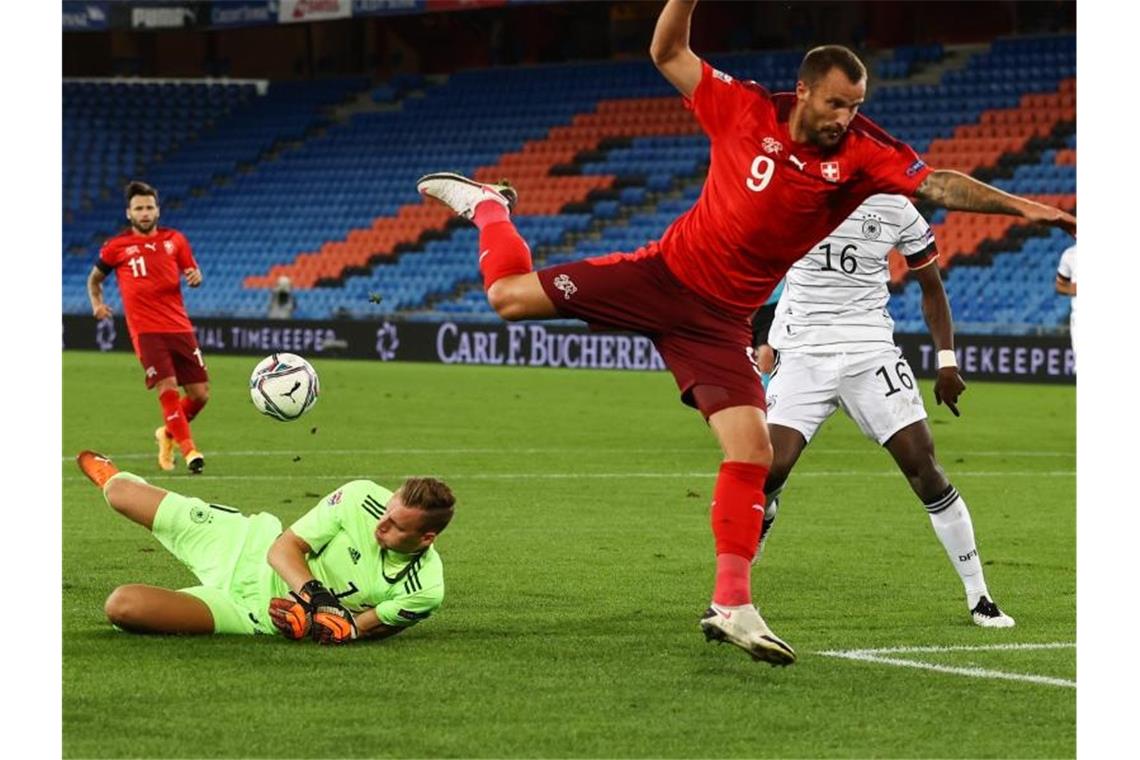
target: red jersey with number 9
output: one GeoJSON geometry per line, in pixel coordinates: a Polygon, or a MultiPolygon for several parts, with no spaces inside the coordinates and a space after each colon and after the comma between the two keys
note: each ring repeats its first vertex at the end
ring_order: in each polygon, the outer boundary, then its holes
{"type": "Polygon", "coordinates": [[[180,286],[181,272],[187,268],[198,268],[189,242],[179,231],[169,228],[158,228],[154,235],[144,236],[130,230],[107,241],[101,249],[96,266],[105,274],[115,271],[128,327],[133,340],[138,334],[192,332],[193,328],[185,309],[180,286]]]}
{"type": "Polygon", "coordinates": [[[740,82],[702,62],[702,79],[684,106],[693,112],[710,140],[710,164],[707,178],[696,204],[671,224],[657,244],[671,272],[695,293],[734,312],[750,313],[764,303],[791,265],[832,232],[870,195],[884,193],[911,195],[931,171],[910,146],[895,139],[864,116],[858,114],[837,146],[827,149],[792,141],[787,123],[796,99],[792,92],[773,95],[755,82],[740,82]]]}

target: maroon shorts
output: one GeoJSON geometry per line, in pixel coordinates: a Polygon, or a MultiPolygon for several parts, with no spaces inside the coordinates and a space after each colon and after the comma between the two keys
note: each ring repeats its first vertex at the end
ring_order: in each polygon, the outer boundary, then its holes
{"type": "Polygon", "coordinates": [[[764,391],[751,344],[751,325],[749,317],[724,311],[693,293],[675,278],[656,249],[642,249],[633,253],[617,253],[545,268],[537,272],[541,285],[561,315],[583,320],[594,329],[633,330],[650,338],[675,378],[683,402],[700,410],[705,417],[731,406],[754,406],[766,411],[764,391]]]}
{"type": "Polygon", "coordinates": [[[169,377],[175,377],[179,385],[208,382],[207,371],[193,331],[184,333],[145,333],[137,335],[135,341],[136,354],[145,370],[146,388],[153,388],[159,380],[169,377]]]}

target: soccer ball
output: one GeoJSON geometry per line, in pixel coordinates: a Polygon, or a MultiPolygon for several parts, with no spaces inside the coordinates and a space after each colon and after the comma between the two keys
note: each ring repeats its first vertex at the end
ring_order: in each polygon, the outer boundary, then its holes
{"type": "Polygon", "coordinates": [[[261,413],[281,421],[291,421],[299,418],[316,404],[319,392],[319,380],[315,370],[303,357],[289,353],[275,353],[259,362],[254,369],[250,379],[250,393],[253,404],[261,413]]]}

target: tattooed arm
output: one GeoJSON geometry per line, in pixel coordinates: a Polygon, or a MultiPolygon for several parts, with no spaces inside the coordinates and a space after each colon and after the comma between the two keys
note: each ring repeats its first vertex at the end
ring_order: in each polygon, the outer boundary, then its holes
{"type": "Polygon", "coordinates": [[[1007,193],[959,172],[950,170],[936,170],[926,177],[916,191],[916,197],[926,200],[949,209],[1020,216],[1033,222],[1060,227],[1075,236],[1076,232],[1076,217],[1061,210],[1018,196],[1007,193]]]}

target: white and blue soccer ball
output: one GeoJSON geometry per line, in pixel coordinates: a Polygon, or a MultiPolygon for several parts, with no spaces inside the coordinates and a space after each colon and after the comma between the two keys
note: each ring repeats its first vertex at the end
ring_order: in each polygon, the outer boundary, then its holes
{"type": "Polygon", "coordinates": [[[250,379],[250,393],[253,404],[261,413],[281,421],[292,421],[301,417],[317,403],[319,392],[319,381],[317,373],[308,361],[297,355],[289,353],[274,353],[256,364],[250,379]]]}

